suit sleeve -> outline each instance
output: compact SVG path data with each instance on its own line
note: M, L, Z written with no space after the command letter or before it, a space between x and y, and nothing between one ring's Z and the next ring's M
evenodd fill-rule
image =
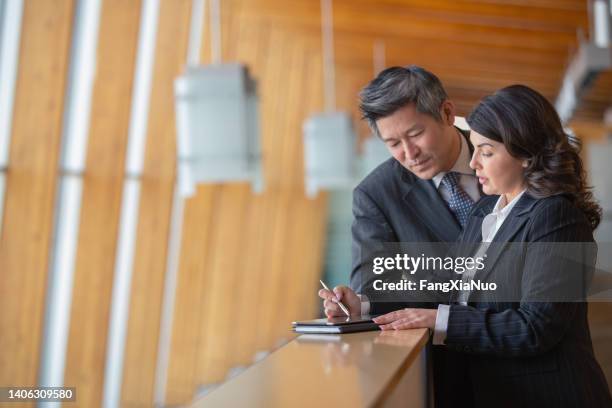
M384 214L374 200L362 188L358 187L353 191L353 214L354 218L352 226L352 267L350 285L355 292L366 295L370 301L370 314L381 314L407 307L424 307L431 308L437 305L429 298L430 294L420 296L411 292L409 300L404 293L396 294L374 291L373 284L375 280L392 281L400 281L400 275L387 272L377 275L373 273L372 260L378 256L391 256L395 253L385 244L398 242L398 238Z
M366 192L357 187L353 192L353 221L351 230L352 234L352 267L350 285L354 291L372 297L370 291L372 279L372 268L371 261L374 253L382 250L383 243L392 242L396 242L397 238L394 232L383 213Z
M521 286L521 301L518 308L499 311L459 305L451 305L447 331L446 345L450 348L466 352L507 356L520 356L535 355L545 352L555 346L563 337L573 323L576 313L584 313L585 304L574 297L573 301L555 302L542 300L556 297L568 288L575 288L578 282L590 273L590 269L595 261L590 227L579 212L565 201L555 201L552 205L542 208L531 218L525 255L523 266ZM583 243L578 245L584 257L583 262L569 262L566 257L559 253L559 249L572 242ZM583 270L577 271L577 267Z

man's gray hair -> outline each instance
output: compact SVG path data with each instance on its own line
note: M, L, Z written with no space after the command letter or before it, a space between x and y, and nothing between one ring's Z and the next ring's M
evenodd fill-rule
M432 73L416 65L412 65L404 67L391 67L384 70L360 92L360 109L362 113L362 119L366 119L371 129L380 137L380 133L376 124L376 120L392 115L393 113L409 104L414 103L418 112L430 115L438 122L442 121L440 110L442 104L448 97L439 79Z

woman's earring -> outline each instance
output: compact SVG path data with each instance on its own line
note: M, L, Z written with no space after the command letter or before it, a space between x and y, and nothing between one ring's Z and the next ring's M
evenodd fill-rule
M528 162L527 160L523 160L522 165L523 168L527 168L528 166Z

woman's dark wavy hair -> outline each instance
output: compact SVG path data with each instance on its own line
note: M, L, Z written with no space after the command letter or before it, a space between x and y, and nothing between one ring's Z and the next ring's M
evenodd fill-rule
M549 101L538 92L524 85L513 85L502 89L485 98L476 106L467 119L471 129L490 139L503 143L510 155L521 160L526 159L528 164L525 173L527 190L534 198L542 198L561 194L565 194L585 215L594 230L600 222L602 212L600 206L594 201L590 187L586 184L586 176L583 164L579 154L581 143L576 137L565 132L556 111Z

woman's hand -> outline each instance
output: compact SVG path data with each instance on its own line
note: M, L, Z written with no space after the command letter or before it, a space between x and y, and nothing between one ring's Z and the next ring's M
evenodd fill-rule
M380 325L381 330L397 330L421 328L427 328L434 329L437 315L437 309L426 309L406 308L408 309L399 310L383 315L377 317L373 319L374 322Z

